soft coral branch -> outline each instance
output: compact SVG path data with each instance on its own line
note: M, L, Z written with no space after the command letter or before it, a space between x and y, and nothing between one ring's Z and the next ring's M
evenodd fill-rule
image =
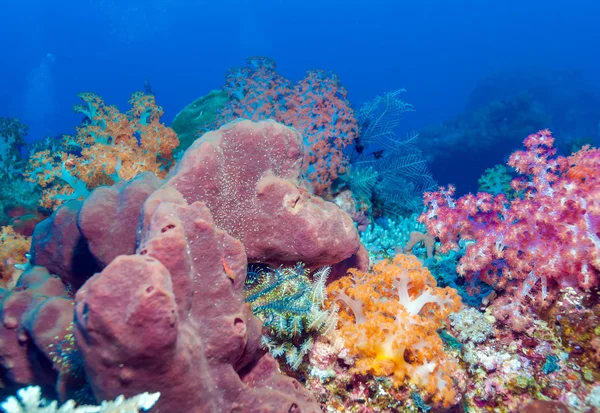
M172 163L172 152L180 143L174 131L159 122L164 110L155 103L154 96L137 93L133 94L129 102L133 107L125 113L121 113L116 107L107 105L97 95L90 93L83 93L79 95L85 104L75 106L74 110L87 118L83 125L77 128L76 136L64 136L63 151L53 152L48 150L36 152L31 156L28 174L28 180L39 183L43 190L41 205L50 209L54 209L69 199L81 199L87 196L92 189L121 180L130 180L142 172L149 171L161 178L165 176Z
M358 357L353 371L363 374L368 373L380 376L391 376L396 385L402 386L412 382L422 389L429 399L446 406L452 404L455 396L451 374L457 368L444 351L442 341L437 332L445 318L460 307L460 299L455 290L447 287L443 289L436 286L435 278L428 272L415 257L399 254L393 260L386 260L378 262L369 273L351 269L349 276L337 280L328 287L331 296L343 304L340 309L340 332L350 353Z

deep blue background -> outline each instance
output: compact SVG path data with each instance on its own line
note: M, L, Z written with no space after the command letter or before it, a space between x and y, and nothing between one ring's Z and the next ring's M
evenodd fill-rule
M405 128L415 128L445 119L461 111L468 95L479 78L501 69L523 67L582 69L593 83L600 83L600 24L600 3L596 0L488 0L371 0L367 1L345 0L247 0L169 0L84 0L72 1L26 0L14 1L2 0L0 16L0 116L18 116L31 127L30 139L37 139L47 134L71 133L79 120L70 110L78 92L91 91L104 97L107 102L123 107L132 92L143 88L144 79L149 79L169 122L183 106L212 89L219 88L229 67L243 65L246 56L267 55L277 61L279 73L293 79L300 78L306 69L319 68L335 71L349 91L349 99L357 105L386 90L404 87L408 89L406 100L414 104L418 111L406 118Z

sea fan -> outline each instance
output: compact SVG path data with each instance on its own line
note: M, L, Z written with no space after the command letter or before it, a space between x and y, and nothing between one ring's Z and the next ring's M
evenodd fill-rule
M401 100L400 95L405 91L401 89L377 97L372 101L364 104L358 112L360 132L359 142L355 145L356 153L352 156L348 175L341 180L353 193L357 198L373 206L383 215L396 218L422 211L422 193L438 186L428 170L426 161L416 143L419 134L411 133L404 137L398 136L395 131L404 113L414 110L413 106Z

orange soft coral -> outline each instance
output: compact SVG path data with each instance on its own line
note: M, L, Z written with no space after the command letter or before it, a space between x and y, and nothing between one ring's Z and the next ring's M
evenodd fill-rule
M350 270L349 275L334 282L328 288L331 298L344 304L340 311L340 333L344 339L346 348L358 358L353 370L357 373L379 376L391 376L397 386L413 383L435 401L447 406L452 404L455 394L451 375L456 366L444 352L442 341L437 333L442 321L451 313L460 309L460 299L455 290L448 288L438 288L430 272L413 256L399 254L392 260L378 262L369 273Z
M16 268L14 264L25 264L27 261L26 254L30 251L31 237L26 237L15 232L11 226L0 227L0 287L7 287L11 288L14 284L22 271Z
M106 105L101 98L91 93L79 94L85 104L76 106L75 111L85 115L89 121L77 129L77 133L74 137L66 136L63 143L64 152L52 153L43 150L31 156L28 180L39 183L43 187L42 206L53 209L70 199L82 199L93 189L101 185L111 184L119 180L129 180L142 172L151 172L161 178L165 176L173 160L173 150L180 144L175 131L159 122L164 110L156 104L154 96L138 93L133 94L129 102L133 106L127 113L121 113L116 107Z

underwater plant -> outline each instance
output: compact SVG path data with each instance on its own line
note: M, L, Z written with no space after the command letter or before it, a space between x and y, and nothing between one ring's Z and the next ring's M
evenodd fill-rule
M92 93L83 93L79 95L85 104L75 106L74 111L87 117L84 122L78 129L76 136L64 136L62 145L65 150L58 152L52 152L48 149L33 153L30 159L27 175L29 181L38 183L42 188L42 198L39 204L49 209L54 209L68 200L75 199L83 199L96 187L134 178L140 173L149 171L161 178L165 176L173 161L173 150L180 144L175 132L160 122L164 110L156 104L154 96L137 92L132 95L129 102L133 108L122 114L116 107L107 105L100 97Z
M392 260L384 260L374 265L372 271L366 272L350 269L349 275L330 284L327 289L331 297L329 303L341 303L340 310L339 332L351 354L357 358L352 372L390 377L397 386L403 386L413 382L428 398L447 407L451 404L455 395L452 378L455 365L445 352L443 343L437 331L448 315L460 308L460 298L452 288L437 288L434 278L416 257L399 254Z
M330 333L337 325L337 309L333 308L328 310L324 308L326 293L325 284L330 272L330 267L324 267L314 273L311 280L310 270L300 263L292 267L280 267L276 269L264 268L254 265L250 267L246 280L245 299L250 305L254 314L262 321L265 331L261 340L262 346L270 351L274 357L285 357L286 362L294 371L298 368L313 345L314 335Z

